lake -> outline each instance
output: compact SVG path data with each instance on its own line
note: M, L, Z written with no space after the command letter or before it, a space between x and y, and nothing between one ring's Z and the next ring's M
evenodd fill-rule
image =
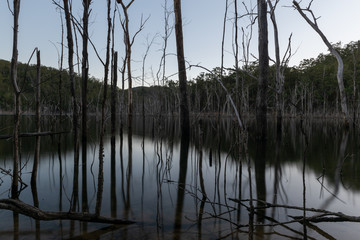
M331 120L285 120L281 135L277 134L275 122L268 121L268 139L265 145L256 141L253 121L248 120L248 144L239 144L236 122L228 118L220 120L192 119L191 140L182 139L178 120L170 117L152 118L134 119L133 129L129 132L125 126L122 136L117 130L116 138L111 138L109 126L104 139L104 169L99 169L99 125L95 117L89 121L89 132L86 161L82 160L81 151L78 164L74 163L73 138L71 133L41 137L41 151L36 186L30 184L36 138L27 137L21 139L21 174L22 187L19 197L21 201L45 211L94 213L99 206L101 216L133 221L130 225L117 225L64 220L41 221L0 208L0 239L246 239L250 238L261 239L358 239L358 222L341 221L325 222L324 217L335 217L328 212L342 213L351 216L360 216L360 163L358 129L346 129L338 122ZM12 141L2 139L0 143L0 193L3 200L11 197ZM44 117L42 124L43 131L66 131L72 129L69 120L59 124L54 117ZM35 132L35 119L30 116L22 116L22 132ZM10 134L12 130L12 117L1 116L0 120L2 128L0 134ZM305 222L297 218L321 215L318 222ZM98 177L103 173L103 181Z

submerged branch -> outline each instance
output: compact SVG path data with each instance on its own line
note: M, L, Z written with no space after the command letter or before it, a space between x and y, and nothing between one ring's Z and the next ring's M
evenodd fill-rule
M136 223L132 221L113 218L110 218L88 213L66 212L56 212L44 211L36 207L27 204L19 200L9 199L0 199L0 209L6 209L32 218L38 220L48 221L55 220L75 220L87 222L91 222L113 224L124 224L126 225Z

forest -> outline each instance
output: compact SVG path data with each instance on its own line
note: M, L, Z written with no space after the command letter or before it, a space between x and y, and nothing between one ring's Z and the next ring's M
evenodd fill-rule
M311 117L329 118L334 117L339 117L341 113L339 94L336 81L337 67L336 59L330 53L321 55L314 59L304 59L298 66L288 67L284 69L283 113L288 117L296 117L301 114ZM215 116L220 112L222 116L229 116L233 114L232 109L227 100L227 95L211 73L220 74L220 67L212 69L212 73L204 72L198 76L188 81L188 87L190 112L196 115ZM165 86L135 87L133 91L134 114L141 115L143 103L145 107L145 115L178 115L179 96L178 81L174 79L166 79ZM41 96L43 114L59 114L59 108L71 115L71 96L68 90L70 86L68 72L64 70L62 72L54 68L42 66L41 70L43 78ZM235 99L235 93L240 93L241 103L240 109L243 115L255 115L255 108L257 84L256 77L258 73L258 63L254 62L247 69L243 68L238 71L241 79L241 85L236 91L236 76L235 69L227 69L222 80L226 88L230 90L230 96ZM344 62L344 83L350 109L356 121L359 107L357 71L360 67L359 40L343 45L338 43L334 46L341 56ZM35 90L34 83L36 76L36 65L19 64L18 75L21 85L22 93L22 110L31 114L35 112L34 95ZM12 112L14 101L11 91L12 86L8 80L10 72L10 62L0 59L0 78L1 90L0 94L1 102L0 108L2 112ZM101 80L91 77L88 84L88 105L90 114L99 114L100 108L100 101L103 95ZM276 66L272 64L269 71L269 95L267 101L270 115L276 115ZM123 90L117 86L117 95L122 105L127 105L128 98L120 98L127 95L127 89ZM76 91L79 99L81 88L80 84L81 76L75 75ZM64 84L59 89L60 75ZM110 106L108 102L106 107L110 112ZM61 90L62 101L60 106L60 92Z
M182 0L163 0L163 6L160 58L158 66L148 74L145 67L154 39L147 42L141 61L134 57L134 44L150 18L141 16L137 28L132 29L132 9L140 0L108 0L103 3L107 18L101 19L107 32L103 37L105 48L97 47L93 41L94 35L91 31L94 1L82 0L79 9L74 9L77 4L69 0L51 0L59 15L61 37L57 43L58 67L49 67L42 59L42 49L35 47L27 62L19 62L19 45L23 43L19 19L23 11L20 0L7 0L7 6L11 16L12 48L11 59L0 59L0 215L0 238L21 239L28 237L36 239L243 239L357 239L360 211L357 207L357 200L360 196L359 172L360 168L359 113L360 107L358 70L360 66L360 41L331 43L318 24L319 17L313 10L314 0L302 1L291 0L291 8L322 41L329 51L314 58L304 59L297 65L290 66L289 61L296 53L292 45L292 33L288 38L287 45L280 45L277 14L283 0L257 0L255 4L233 0L224 0L220 66L211 69L200 64L193 64L186 59L183 28L188 24L183 18ZM99 79L92 76L89 70L93 57L102 65L103 77ZM225 41L231 42L233 64L225 64ZM169 56L176 57L176 74L168 74ZM197 76L189 78L188 71L195 68L201 71ZM269 54L269 38L273 38L274 54ZM153 77L151 86L144 85L146 75ZM121 53L117 45L117 31L121 33ZM140 64L141 74L135 76L134 65ZM173 54L168 48L171 40L176 47ZM255 38L256 52L252 52L251 45Z

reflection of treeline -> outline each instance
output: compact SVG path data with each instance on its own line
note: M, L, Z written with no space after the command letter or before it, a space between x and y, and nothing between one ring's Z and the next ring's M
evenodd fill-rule
M321 54L315 59L305 59L298 66L285 68L284 100L283 109L285 114L290 114L294 115L299 112L307 114L322 114L337 113L341 111L339 93L336 80L337 66L336 58L329 54ZM227 96L211 74L201 73L195 78L188 82L188 92L191 112L195 113L212 114L223 113L221 114L233 113ZM143 108L146 115L171 114L177 114L180 99L178 91L178 85L176 81L168 80L165 86L139 87L133 89L134 109L134 114L142 114ZM65 112L72 113L69 76L66 71L60 72L53 68L42 66L41 100L43 105L43 111L51 113L58 112L61 107ZM238 92L235 88L235 73L234 69L228 69L222 79L223 83L232 95L239 92L239 108L242 113L253 113L255 109L257 85L256 79L258 70L257 62L240 70L240 82ZM344 46L337 44L336 48L340 53L344 61L344 82L350 110L356 110L358 106L358 86L357 71L360 67L359 41L350 43ZM22 91L22 107L24 111L34 111L34 81L36 74L36 66L28 66L19 63L18 77ZM13 108L13 97L12 88L9 78L10 62L0 59L0 110L10 112ZM89 112L94 113L100 110L102 95L102 83L94 78L90 78L88 85L88 98ZM270 75L268 104L270 111L275 112L275 91L270 90L275 88L275 66L270 66ZM80 97L80 76L76 75L76 95ZM123 100L123 104L127 104L126 89L123 96L120 89L118 97ZM59 100L59 84L60 74L62 79L62 86L61 90L62 99L61 106ZM218 74L221 70L217 68L213 71ZM122 108L126 112L126 106Z
M266 167L282 172L289 166L296 167L301 171L304 157L307 165L307 171L318 177L324 176L330 186L337 186L341 184L355 190L360 190L360 182L353 180L358 178L358 174L360 170L359 160L356 153L358 152L358 142L357 131L350 131L343 126L340 121L333 120L309 119L303 123L303 128L310 145L306 148L305 137L301 129L301 121L297 119L285 120L281 138L277 138L276 121L268 121L268 140L266 146ZM200 148L209 155L213 154L214 159L219 156L218 152L227 153L230 161L244 161L245 157L238 154L239 147L234 139L238 127L237 122L230 118L223 118L220 122L213 118L198 120L192 117L191 141L195 146ZM179 143L181 134L179 127L179 119L170 117L168 118L147 117L144 124L143 118L135 118L133 124L133 134L141 136L143 135L153 140L158 139L174 144ZM257 153L255 130L255 121L249 120L247 124L249 135L248 153L251 161L254 161ZM204 159L204 161L211 161L211 159ZM197 144L201 141L201 147Z

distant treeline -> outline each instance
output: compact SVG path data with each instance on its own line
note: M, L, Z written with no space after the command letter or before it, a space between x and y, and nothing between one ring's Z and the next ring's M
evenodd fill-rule
M321 54L316 58L303 60L298 66L288 67L284 71L285 80L283 100L283 108L285 115L307 114L312 115L325 115L341 113L339 93L336 76L337 72L337 60L330 54ZM226 93L215 79L213 74L207 73L203 73L188 82L188 92L190 111L194 114L232 114L232 109L229 99ZM168 80L165 86L139 87L133 89L134 114L142 114L143 112L147 115L168 114L177 114L179 110L179 102L178 83L174 80ZM67 71L60 71L54 68L42 66L41 71L41 100L43 113L58 113L61 108L64 113L71 113L72 109L71 101L69 76ZM255 110L258 64L254 62L246 67L239 69L239 80L238 89L236 89L235 78L235 69L226 68L220 77L220 67L212 70L221 79L233 99L238 105L239 110L244 114L253 114ZM348 104L350 112L357 113L359 106L359 84L358 69L360 69L360 54L359 50L360 40L343 46L339 43L335 45L344 60L344 81ZM36 74L36 65L18 64L18 77L22 93L22 111L34 112L34 82ZM13 111L13 89L9 79L10 69L10 61L0 60L0 111ZM96 113L100 111L103 83L98 79L90 78L88 85L88 104L90 113ZM268 101L269 113L275 112L275 68L273 64L270 68ZM127 98L127 91L122 92L118 87L118 109L126 112ZM76 82L77 95L80 100L80 76L76 75Z

